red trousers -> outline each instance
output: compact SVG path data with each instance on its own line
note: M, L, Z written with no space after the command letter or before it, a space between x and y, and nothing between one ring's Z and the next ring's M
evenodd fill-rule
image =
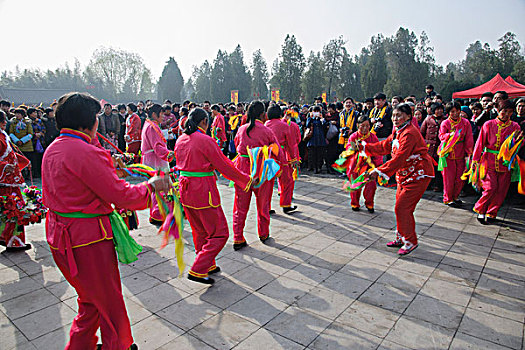
M129 348L133 342L130 324L123 299L119 272L114 244L112 240L107 240L73 249L73 254L78 270L78 274L72 277L66 255L52 249L52 254L56 264L66 279L76 290L78 297L78 314L74 319L70 331L70 339L65 350L86 349L95 349L97 342L96 330L100 327L103 346L103 349L114 349L123 350Z
M274 180L263 183L258 189L251 188L248 192L244 192L242 188L235 186L235 193L233 213L233 223L234 243L241 243L246 241L243 234L245 223L251 200L252 192L255 193L257 210L258 232L259 237L265 239L269 234L270 214L269 214L274 183Z
M357 190L350 193L351 200L351 204L352 208L359 208L360 206L359 202L362 191L365 201L365 206L368 208L374 208L374 199L377 186L375 181L371 181L366 184L363 189Z
M289 166L283 166L281 175L278 179L278 188L280 195L280 207L291 207L294 188L295 182L292 177L293 169Z
M24 226L19 226L15 223L6 223L4 228L0 235L0 240L4 241L8 246L23 246L25 243L25 235ZM21 196L21 191L19 187L11 186L0 186L0 196L8 196L14 194ZM16 235L15 230L17 230Z
M398 233L407 241L415 245L418 243L417 236L415 230L415 220L413 214L417 204L421 199L431 180L428 176L419 180L404 185L398 184L396 195L395 212L396 216L397 228Z
M511 173L507 171L505 172L498 172L494 170L487 170L486 177L482 181L482 189L483 187L482 195L475 205L473 210L479 214L485 214L490 217L496 218L499 209L503 203L510 185Z
M446 204L458 199L464 184L464 182L461 177L465 170L465 159L447 159L447 165L442 172L444 189L443 200Z
M197 255L191 268L189 274L199 277L207 277L209 271L215 268L215 259L226 243L229 236L229 232L227 222L221 206L216 208L194 209L183 207L187 218L191 226L194 244Z

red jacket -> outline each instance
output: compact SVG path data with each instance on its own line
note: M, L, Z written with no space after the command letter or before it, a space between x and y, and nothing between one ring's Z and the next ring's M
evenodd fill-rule
M183 134L178 138L174 150L176 154L177 164L177 169L182 171L199 172L210 172L217 170L226 178L233 181L242 188L248 190L251 184L251 180L250 176L243 172L238 171L233 164L222 152L215 141L209 136L205 134L204 130L200 129L190 135ZM217 188L215 175L211 176L197 177L189 177L182 175L180 178L180 198L183 206L194 209L218 208L221 204L220 196Z
M141 122L140 117L136 114L134 113L126 119L126 134L124 134L130 137L130 139L126 142L129 144L135 142L141 141Z
M395 131L386 139L377 143L366 144L365 149L372 156L392 154L392 159L375 169L383 178L388 179L395 174L397 183L403 185L419 180L425 177L434 177L434 169L432 159L428 153L427 146L418 129L417 129L410 123L399 130Z

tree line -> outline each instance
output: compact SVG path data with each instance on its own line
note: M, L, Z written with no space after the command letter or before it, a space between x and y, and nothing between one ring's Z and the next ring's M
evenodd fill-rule
M67 64L54 70L25 69L12 72L4 71L0 77L0 84L4 87L86 90L98 97L113 101L148 99L180 101L184 99L200 102L207 100L219 102L229 102L231 90L238 90L240 101L270 98L270 89L280 90L280 98L287 101L308 102L326 92L328 100L342 99L348 95L360 100L382 91L389 96L415 94L419 97L423 96L425 84L433 84L445 99L450 99L453 92L474 87L490 79L498 72L503 76L511 75L518 81L525 82L525 56L515 34L508 32L499 39L497 48L493 48L487 43L476 41L467 47L464 59L442 66L435 63L434 50L426 33L422 32L419 37L408 29L400 27L394 35L387 37L380 34L371 37L370 44L362 49L360 53L352 55L345 47L347 41L342 36L332 39L319 51L312 51L306 55L294 35L286 35L279 55L272 63L270 69L260 50L254 52L249 63L245 62L244 54L240 44L231 52L219 49L213 62L206 60L201 64L193 67L192 75L185 81L174 57L169 58L158 81L154 81L150 70L138 54L112 48L100 48L95 51L84 70L76 59L72 68Z

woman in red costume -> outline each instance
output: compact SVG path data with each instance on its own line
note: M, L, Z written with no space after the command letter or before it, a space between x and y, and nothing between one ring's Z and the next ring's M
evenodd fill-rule
M375 181L370 181L364 186L363 190L359 189L350 193L351 201L351 206L353 211L360 211L360 206L359 202L362 191L365 201L365 206L370 213L374 213L374 199L377 186ZM370 132L371 126L370 119L365 114L357 119L357 131L350 135L348 143L364 141L367 145L379 142L379 141L376 135ZM360 175L352 171L356 170L349 167L347 174L348 178L356 178ZM381 156L377 156L372 159L373 164L377 167L383 163Z
M412 110L408 104L402 103L395 107L392 117L395 129L393 133L386 139L377 143L367 144L363 147L367 153L373 156L377 156L391 154L392 158L387 162L371 171L369 177L373 182L380 176L385 180L396 174L397 187L395 209L397 228L396 239L386 244L390 247L400 247L398 254L405 255L417 248L418 242L415 230L414 210L434 175L433 163L424 140L419 131L411 122L412 118Z
M78 314L73 321L66 349L95 349L97 345L97 328L101 329L102 349L138 349L133 343L130 324L122 295L120 278L113 238L114 232L111 222L118 216L111 205L137 210L147 208L151 203L151 194L153 190L162 191L167 190L169 179L154 177L147 183L132 185L118 178L109 153L103 149L96 146L97 114L101 108L99 102L89 94L69 93L59 99L56 114L56 120L60 135L47 149L43 158L42 181L44 205L49 208L46 224L46 235L54 261L66 279L76 290L78 297Z
M514 104L509 100L500 101L498 108L499 113L496 119L490 120L484 123L475 146L472 160L485 168L486 172L485 177L481 180L483 190L482 195L475 205L474 210L478 215L478 221L483 224L495 220L498 212L506 196L510 184L511 174L507 166L502 165L504 161L496 159L503 142L515 131L518 132L517 140L523 139L523 135L518 124L510 120L514 110Z
M6 116L4 112L0 110L0 196L13 196L23 197L19 188L25 185L21 170L29 164L29 160L22 155L21 152L15 152L15 146L10 142L10 138L5 131L6 123ZM11 222L6 222L0 237L0 245L6 246L6 251L19 251L31 249L31 244L25 243L25 235L24 226Z
M208 128L208 113L199 107L191 111L185 125L184 134L176 141L175 150L178 170L180 170L180 200L187 218L190 223L197 256L188 274L188 279L205 284L213 284L214 280L207 275L219 272L220 268L215 263L215 259L226 243L229 236L229 232L227 222L221 206L220 196L217 188L214 170L218 170L223 176L235 182L235 187L247 192L251 184L251 177L236 169L232 162L224 155L215 141L205 133Z
M297 159L298 156L294 131L291 126L281 119L282 113L280 106L276 105L273 105L269 107L267 115L268 119L264 125L272 130L286 155L287 162L283 165L281 175L278 180L278 184L280 192L280 205L286 215L298 209L296 205L292 206L292 200L294 187L293 170L299 163Z
M442 144L447 142L452 134L453 136L457 130L461 130L459 139L446 158L446 164L442 171L444 190L443 198L444 204L453 207L459 207L464 203L459 198L464 182L461 177L465 171L466 159L472 154L474 143L472 133L472 128L468 120L460 116L461 108L459 102L448 102L444 110L448 114L448 118L441 123L439 134L439 138Z
M270 210L271 199L274 185L274 179L270 181L264 182L259 188L252 188L247 192L241 186L235 186L235 193L233 214L234 250L238 250L246 246L247 244L243 234L246 217L249 209L252 193L254 193L256 198L257 211L258 231L259 239L263 242L269 238ZM266 146L273 144L279 144L275 135L269 128L264 125L266 119L265 106L261 101L254 101L249 105L247 113L247 119L248 123L240 127L234 140L236 147L239 156L234 160L235 166L242 172L250 173L250 163L247 148L251 148ZM279 146L278 161L281 165L287 163L283 152Z

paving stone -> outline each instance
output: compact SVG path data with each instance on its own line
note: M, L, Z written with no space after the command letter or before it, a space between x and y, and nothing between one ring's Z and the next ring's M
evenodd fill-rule
M209 303L199 299L197 296L190 296L158 312L157 315L184 330L188 330L192 328L221 311L221 309Z
M24 277L16 281L6 282L2 281L0 287L0 302L2 303L6 301L20 296L28 293L37 289L43 287L33 279L29 277Z
M444 281L438 279L430 278L421 290L420 294L431 297L451 303L462 306L466 306L470 299L471 295L473 291L473 288L468 287L457 284Z
M422 295L417 295L405 312L404 315L426 321L433 324L452 329L456 329L460 323L465 309L466 308L455 304L448 303Z
M402 316L397 322L391 331L384 340L390 340L413 349L446 349L451 342L455 331L417 319L406 316Z
M166 283L162 283L133 296L129 298L151 312L155 313L189 296L189 294L177 289L171 285Z
M372 249L367 249L357 256L356 259L370 262L381 265L387 266L391 266L399 257L394 251L386 251L386 246L384 251Z
M389 285L402 290L405 290L416 293L421 289L428 277L423 276L408 272L404 270L393 268L389 268L377 281L377 282Z
M267 323L284 310L287 306L287 304L257 292L253 292L252 294L227 308L226 310L232 313L240 316L254 323L261 325L261 326Z
M366 333L364 333L356 329L343 324L333 323L318 336L308 348L315 349L377 349L377 346L381 343L382 339Z
M489 259L486 264L485 268L483 271L484 275L485 273L506 279L509 279L525 281L525 266L521 265L513 264L506 262L502 262L494 260Z
M74 311L65 304L56 304L17 319L13 321L15 325L29 340L33 340L43 335L60 328L70 323L76 314Z
M134 341L140 348L149 349L156 349L161 346L166 344L184 333L184 331L164 319L153 316L150 316L133 326L133 335Z
M320 283L326 279L333 274L333 271L316 266L305 263L303 263L286 272L283 276L301 282L309 284L314 286Z
M12 320L16 319L47 307L51 305L57 304L61 301L55 296L45 289L41 288L13 299L11 299L0 304L0 310Z
M215 349L211 347L190 334L186 333L176 338L162 346L157 349L160 350L171 350L175 349L180 350L211 350Z
M48 287L45 288L62 301L68 299L77 295L75 290L67 281L63 281L52 285Z
M133 301L134 300L124 298L126 306L127 313L130 320L130 322L132 326L137 323L147 318L152 315L152 312L148 310L142 305L137 302Z
M353 260L353 256L344 256L326 251L325 250L318 253L314 256L307 260L307 263L311 265L326 269L333 271L337 271L344 267L348 263L349 263L352 258Z
M347 308L351 304L356 300L333 290L318 286L313 289L308 293L297 301L296 304L299 308L306 310L329 319L333 320Z
M341 323L382 338L386 336L397 320L400 316L400 314L392 311L387 310L377 306L362 302L357 300L336 319L336 322Z
M137 273L122 279L123 294L127 296L132 296L140 293L157 285L161 283L161 281L143 272L139 272Z
M518 299L505 296L501 294L491 292L477 288L473 294L468 307L476 310L511 319L519 322L523 322L525 315L525 301Z
M433 278L459 284L470 287L475 287L479 279L481 272L464 268L456 267L444 264L440 264L433 272L431 276Z
M465 314L458 330L464 333L501 345L509 347L513 349L517 349L521 348L523 335L523 322L518 322L508 319L468 308Z
M267 324L264 328L275 333L277 333L302 345L306 346L312 342L323 330L329 326L330 320L295 307L290 307Z
M314 288L315 286L301 282L282 276L280 276L259 290L259 292L268 296L286 303L290 304L294 302Z
M253 333L259 329L259 326L245 319L227 311L225 311L220 314L214 316L200 324L189 332L193 336L197 337L204 342L217 349L230 349L247 338Z
M338 271L339 272L351 275L368 280L373 281L377 280L388 268L388 267L363 260L355 259L351 261Z
M277 334L269 331L263 328L261 328L251 335L234 348L237 350L265 350L269 349L276 350L280 349L285 350L299 350L304 349L304 346L292 341Z
M385 309L399 313L403 312L414 298L416 293L400 289L380 283L375 283L360 296L358 300L364 303L368 303Z
M2 281L2 284L5 284L18 281L22 278L27 276L27 274L17 266L10 266L12 267L1 269L0 272L0 281Z
M226 278L223 278L215 283L212 287L203 290L197 293L200 299L216 306L222 309L226 308L231 305L244 298L251 293L251 290L245 288L237 284Z
M520 299L525 301L525 282L506 278L501 278L491 275L487 274L483 274L480 278L478 284L476 288L498 293L511 297Z
M457 332L455 336L449 349L452 350L465 350L469 349L476 350L508 350L509 348L478 338L469 335L461 332Z
M355 299L365 291L372 283L371 281L361 278L353 276L338 272L336 272L331 276L326 279L321 285L323 287L335 291L344 295L350 298Z
M381 344L377 349L378 350L402 350L413 349L408 347L407 346L398 344L391 341L384 340Z
M31 342L37 349L56 350L63 350L65 347L69 340L69 332L71 325L69 324L61 328L55 330L35 339Z
M150 276L155 278L163 282L166 282L170 280L179 276L179 272L176 260L171 260L169 261L165 261L161 263L145 269L142 271Z
M3 313L0 313L0 329L1 349L18 349L20 345L25 343L29 340L15 327Z
M247 289L254 291L259 289L274 280L278 275L269 272L259 267L255 266L249 266L233 274L230 279L234 283Z

